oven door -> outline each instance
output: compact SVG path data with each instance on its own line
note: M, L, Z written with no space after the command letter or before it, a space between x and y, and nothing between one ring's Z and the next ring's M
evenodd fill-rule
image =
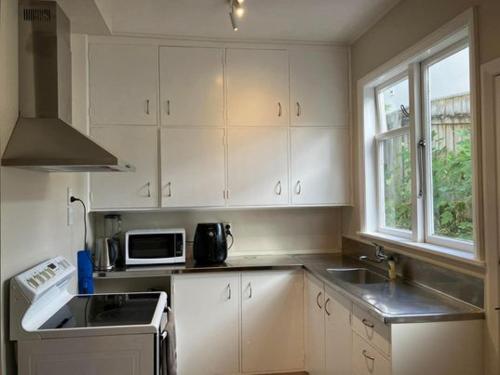
M126 233L126 239L125 260L127 265L147 265L164 264L181 263L185 262L185 233L180 231L165 232L157 231L131 231Z

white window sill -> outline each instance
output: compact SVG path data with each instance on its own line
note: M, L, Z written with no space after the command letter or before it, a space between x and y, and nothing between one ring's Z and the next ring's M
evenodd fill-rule
M425 256L431 258L446 260L446 259L455 261L461 263L465 263L480 268L484 270L485 266L484 262L477 259L475 254L432 244L415 242L411 240L398 237L387 234L376 232L358 232L358 235L364 238L372 240L384 242L390 245L396 245L417 255Z

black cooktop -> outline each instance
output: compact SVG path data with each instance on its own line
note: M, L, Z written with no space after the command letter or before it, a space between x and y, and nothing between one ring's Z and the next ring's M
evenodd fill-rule
M85 295L74 297L41 326L40 329L53 329L70 328L93 327L104 327L128 325L142 325L151 323L159 299L160 293L135 293L131 294Z

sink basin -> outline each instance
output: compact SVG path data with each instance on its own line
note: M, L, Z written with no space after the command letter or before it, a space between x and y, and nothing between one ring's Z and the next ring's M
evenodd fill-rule
M363 268L355 268L353 269L327 269L327 272L335 278L342 281L351 283L356 284L372 284L388 282L386 278L376 273L372 272L367 269Z

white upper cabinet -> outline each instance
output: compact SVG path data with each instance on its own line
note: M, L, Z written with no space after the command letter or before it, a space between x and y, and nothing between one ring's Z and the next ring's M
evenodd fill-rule
M227 118L229 126L289 126L289 72L288 51L282 50L236 49L226 49L226 73L227 99Z
M225 180L225 164L224 129L202 128L163 128L161 132L162 162L162 190L161 199L163 207L192 207L221 206L225 204L224 198Z
M247 272L242 273L242 325L241 329L242 339L242 373L268 373L280 371L301 371L304 367L303 285L303 271L291 271Z
M91 127L91 138L121 159L131 163L136 168L135 172L99 172L90 174L91 207L95 209L144 208L158 207L158 201L158 131L157 127L129 126L110 126L106 127Z
M223 101L223 50L218 48L180 47L160 47L160 104L161 124L167 126L224 126Z
M91 125L157 125L157 120L158 62L157 47L146 45L107 44L89 44L90 120Z
M288 135L287 128L272 128L250 127L248 128L229 128L228 133L228 185L229 195L228 203L232 206L254 206L283 205L287 204L289 199L288 178Z
M291 122L292 126L331 126L344 127L348 126L348 95L349 91L348 76L348 60L347 49L343 47L331 47L302 46L290 48L290 93Z
M310 205L349 204L350 197L349 148L349 130L344 128L304 128L291 128L291 184L292 204L299 205Z

